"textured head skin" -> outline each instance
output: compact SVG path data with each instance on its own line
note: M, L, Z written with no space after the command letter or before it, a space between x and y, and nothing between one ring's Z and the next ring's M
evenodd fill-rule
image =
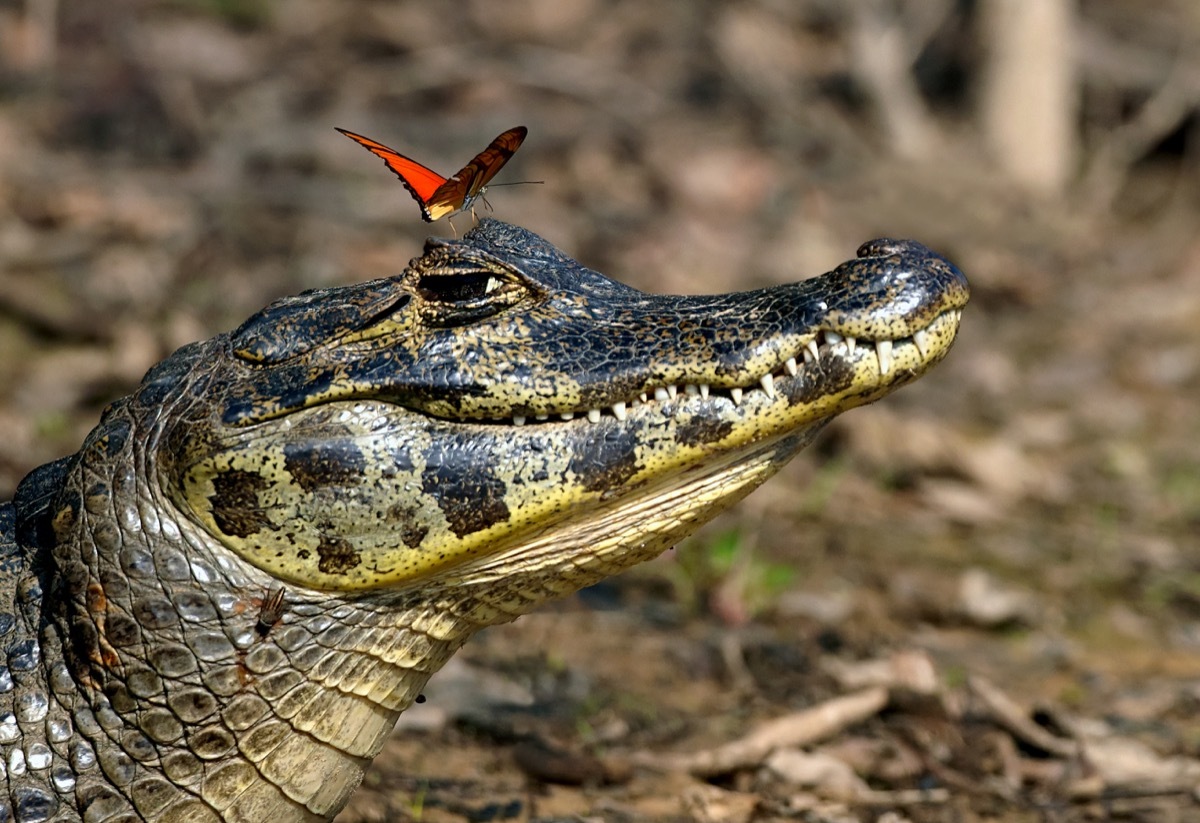
M827 419L910 380L943 355L957 326L948 318L966 300L964 281L955 269L915 244L884 244L824 277L758 292L698 297L647 295L580 266L533 234L487 220L461 242L430 241L423 256L399 277L280 301L257 315L230 336L227 356L208 360L202 403L178 410L159 463L169 493L242 558L291 583L335 590L382 588L445 571L520 547L529 534L582 527L587 512L618 519L625 505L639 505L698 468L753 448L758 458L739 457L731 474L757 475ZM830 331L862 340L854 356L827 355L790 376L785 363L803 361L806 346ZM905 340L892 346L892 368L881 376L873 339ZM929 333L923 355L910 336L945 316ZM773 375L774 398L761 387L763 375Z
M146 820L323 820L339 811L394 723L429 678L471 634L656 555L773 474L834 416L912 381L946 354L955 334L968 287L955 267L914 242L875 241L833 272L794 285L708 298L648 295L588 271L527 231L489 220L458 242L436 241L398 277L279 300L230 334L184 348L150 371L135 394L112 405L77 455L41 468L23 482L14 505L0 507L0 570L14 581L0 597L0 637L22 670L16 690L0 694L0 737L6 733L4 709L39 715L14 733L48 771L9 774L9 810L47 808L109 820L134 809Z

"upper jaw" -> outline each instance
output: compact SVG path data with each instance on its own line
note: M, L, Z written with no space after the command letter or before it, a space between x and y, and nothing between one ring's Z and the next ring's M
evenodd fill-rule
M933 322L908 336L892 339L863 340L831 330L819 329L808 335L798 336L774 363L756 374L749 370L739 378L708 382L703 378L646 385L641 391L622 395L603 405L553 404L554 398L546 398L543 406L516 405L510 417L482 417L480 422L521 426L584 419L596 424L608 416L624 423L631 415L645 412L656 406L666 410L668 401L695 403L729 404L738 408L759 392L769 401L786 395L794 384L839 366L861 364L880 388L896 380L907 380L920 374L943 357L953 341L961 315L961 308L952 308L938 315Z
M263 364L280 375L246 374L227 382L224 422L240 427L306 407L347 400L380 400L447 421L517 425L612 418L619 422L663 402L723 403L734 409L757 391L769 400L824 378L830 370L853 370L861 393L880 390L924 371L943 356L953 339L967 294L965 279L953 266L924 247L908 241L873 241L859 249L859 257L818 278L755 292L705 297L673 297L644 294L569 262L549 274L535 266L522 267L479 250L444 244L414 264L398 282L409 296L349 332L337 326L341 344L307 348L308 356ZM363 304L374 312L380 298L373 296ZM439 323L426 322L433 311Z

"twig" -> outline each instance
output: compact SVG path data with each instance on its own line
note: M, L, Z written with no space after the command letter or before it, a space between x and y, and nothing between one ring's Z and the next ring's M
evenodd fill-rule
M891 19L875 0L857 0L851 6L851 29L849 35L853 69L865 88L877 110L891 150L902 159L927 159L933 152L938 142L937 129L913 77L909 60L912 50L898 21Z
M688 772L699 777L709 777L757 765L776 749L808 745L832 735L881 711L887 704L889 695L887 689L876 687L833 699L803 711L781 717L766 723L742 738L714 748L689 754L652 755L635 758L636 764L645 767Z
M969 688L985 705L999 724L1017 737L1049 753L1065 758L1076 757L1079 753L1079 745L1074 741L1057 737L1030 720L1022 708L983 677L973 676L968 679Z
M949 802L951 795L950 791L944 788L925 789L879 790L871 791L855 797L852 802L862 805L889 807L908 806L923 804L943 804Z
M1181 50L1166 81L1140 108L1133 118L1111 130L1092 154L1083 188L1085 199L1094 208L1108 209L1120 190L1134 165L1200 107L1200 85L1195 82L1200 73L1195 61L1185 57L1186 52Z

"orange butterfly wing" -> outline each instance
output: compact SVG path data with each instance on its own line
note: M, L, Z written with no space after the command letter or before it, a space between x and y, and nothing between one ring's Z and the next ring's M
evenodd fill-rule
M489 183L518 149L527 135L527 127L517 126L504 132L497 137L462 169L444 182L425 205L427 215L425 219L431 222L443 216L461 211L469 207L475 199L483 193Z
M520 146L527 134L527 128L520 126L508 130L497 137L462 169L450 178L445 178L421 164L378 142L341 128L335 129L382 159L390 170L397 175L421 208L422 218L427 222L433 222L447 215L452 215L470 206Z
M421 164L378 142L341 128L335 129L359 144L383 160L388 168L399 177L402 183L421 207L423 217L426 221L433 222L428 212L427 205L441 186L447 183L447 179Z

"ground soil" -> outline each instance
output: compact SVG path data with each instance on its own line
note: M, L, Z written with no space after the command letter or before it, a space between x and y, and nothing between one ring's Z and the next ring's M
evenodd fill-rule
M1200 550L1200 252L1196 98L1200 21L1190 3L1114 1L1080 3L1076 169L1065 185L1032 192L995 163L975 110L984 42L972 4L897 2L882 31L906 36L923 142L900 146L855 57L853 4L517 0L497 3L183 1L67 4L0 2L0 499L34 466L75 450L107 402L130 392L148 367L182 344L228 329L282 294L393 275L449 224L424 225L399 181L332 127L367 133L450 172L505 128L523 122L531 134L500 180L543 183L490 190L497 216L540 233L586 264L642 289L681 293L728 291L795 280L831 269L872 236L913 236L952 258L972 280L972 298L953 352L929 377L878 404L846 415L777 478L686 544L628 575L474 639L403 722L339 821L606 820L619 821L1200 819ZM887 689L886 705L800 748L850 767L808 773L766 756L703 778L669 767L666 756L707 751L775 719L875 685Z

